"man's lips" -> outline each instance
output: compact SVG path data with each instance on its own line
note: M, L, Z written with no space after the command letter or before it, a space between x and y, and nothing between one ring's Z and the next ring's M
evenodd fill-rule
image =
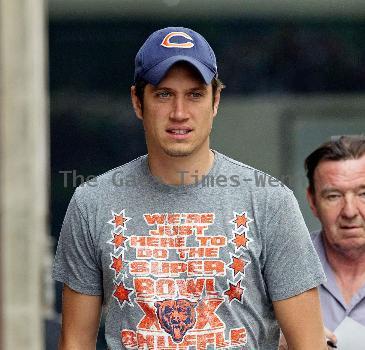
M346 230L353 229L357 229L364 228L364 226L363 225L359 225L353 224L355 225L340 225L340 228L343 229L348 229Z
M350 236L355 235L356 237L360 234L362 237L363 233L364 229L365 231L365 226L361 225L340 225L340 229L345 233Z
M166 129L166 132L172 136L174 138L179 139L183 139L187 137L192 130L191 128L185 127L171 127Z
M192 128L185 126L171 126L166 129L167 132L173 133L184 134L189 132L192 131Z

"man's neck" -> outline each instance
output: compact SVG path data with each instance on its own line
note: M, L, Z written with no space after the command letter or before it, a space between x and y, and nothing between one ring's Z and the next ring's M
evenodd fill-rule
M354 251L340 252L332 248L325 242L325 249L328 262L335 274L337 283L347 305L353 297L365 283L365 252Z
M158 177L162 183L173 185L186 185L200 182L203 176L208 174L214 163L214 153L209 149L205 152L201 152L197 154L186 156L173 156L165 155L156 157L152 154L148 154L148 162L150 170L153 176Z

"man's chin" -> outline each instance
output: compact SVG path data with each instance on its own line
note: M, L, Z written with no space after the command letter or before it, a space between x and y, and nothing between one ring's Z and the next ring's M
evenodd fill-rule
M192 154L193 153L192 150L184 149L177 149L169 148L164 150L167 155L171 157L186 157Z
M337 249L343 252L349 253L359 251L365 252L365 238L363 237L351 237L344 239L343 239L335 245Z

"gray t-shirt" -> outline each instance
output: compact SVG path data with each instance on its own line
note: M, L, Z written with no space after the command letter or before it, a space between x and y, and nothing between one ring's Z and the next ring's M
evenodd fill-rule
M215 152L215 162L208 175L199 183L179 186L165 185L150 174L146 155L98 177L96 181L77 188L65 216L54 265L53 277L80 293L103 296L106 340L110 350L129 349L200 349L225 349L276 350L278 346L279 328L274 315L272 301L289 298L321 284L324 280L324 275L296 201L290 189L263 173Z

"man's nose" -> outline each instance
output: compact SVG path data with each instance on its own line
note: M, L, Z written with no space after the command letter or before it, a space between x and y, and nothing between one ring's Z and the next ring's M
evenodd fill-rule
M170 115L170 119L177 121L182 121L188 118L188 111L186 102L183 96L176 96L174 100L174 102L172 110Z
M344 204L342 210L342 214L345 218L349 218L349 219L353 218L358 215L359 212L357 202L357 200L354 195L353 197L352 195L350 196L345 196L344 200Z

